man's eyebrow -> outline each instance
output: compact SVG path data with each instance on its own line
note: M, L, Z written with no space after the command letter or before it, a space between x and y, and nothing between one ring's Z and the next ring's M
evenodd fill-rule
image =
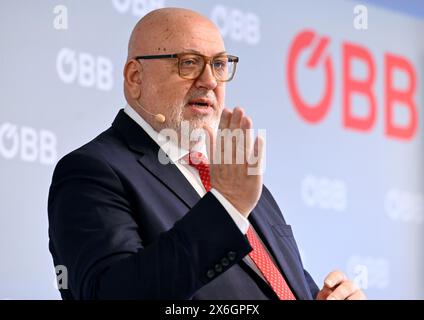
M196 50L190 49L183 49L184 51L182 52L187 53L193 53L201 55L203 55L203 54ZM223 52L220 52L214 55L215 56L221 55L223 54L227 54L227 52L225 51L221 51Z

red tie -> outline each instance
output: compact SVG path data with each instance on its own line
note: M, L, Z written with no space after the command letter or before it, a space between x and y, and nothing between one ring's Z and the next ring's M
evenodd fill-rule
M249 254L250 257L261 272L268 283L279 298L281 300L294 300L296 299L284 278L272 261L268 253L251 227L248 228L247 235L248 241L253 249ZM191 152L188 158L188 163L198 170L200 178L205 188L207 193L211 188L209 165L203 154L199 152Z

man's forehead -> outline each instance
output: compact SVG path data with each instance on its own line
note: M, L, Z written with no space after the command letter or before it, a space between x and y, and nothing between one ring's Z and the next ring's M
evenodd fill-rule
M176 32L173 38L168 41L163 41L161 46L169 52L172 51L175 53L185 52L189 52L196 53L209 56L213 56L221 53L225 53L225 46L223 41L220 36L209 37L201 35L185 33L177 34L179 32Z

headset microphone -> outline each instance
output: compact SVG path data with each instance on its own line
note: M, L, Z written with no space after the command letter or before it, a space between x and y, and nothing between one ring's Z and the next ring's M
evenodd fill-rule
M153 114L141 106L138 102L139 101L136 101L138 106L142 109L147 113L153 116L156 121L160 123L164 123L166 121L166 117L162 114L161 113L155 114Z

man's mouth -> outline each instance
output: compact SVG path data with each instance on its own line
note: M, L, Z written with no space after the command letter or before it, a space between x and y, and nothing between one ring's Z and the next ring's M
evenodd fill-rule
M189 106L198 107L208 107L211 106L205 103L189 103Z
M213 108L213 104L209 99L205 99L201 98L202 99L196 99L189 101L187 105L191 107L200 108L206 108L210 107Z

